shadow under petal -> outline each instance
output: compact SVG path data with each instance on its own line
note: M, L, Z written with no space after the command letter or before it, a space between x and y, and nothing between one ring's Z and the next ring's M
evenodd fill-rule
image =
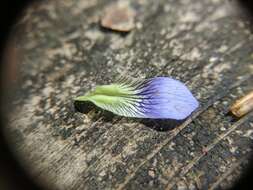
M173 129L182 124L185 120L181 120L165 119L142 119L140 122L146 126L154 130L162 132L167 131L173 130Z
M101 118L102 116L102 120L106 122L108 122L112 121L117 117L121 117L123 116L118 116L114 114L113 113L102 109L96 106L92 103L87 101L88 102L80 101L76 101L75 100L74 105L76 111L84 114L88 114L92 112L94 113L91 117L92 120L95 121ZM184 122L185 120L162 119L144 119L128 118L128 122L135 121L137 120L140 123L154 130L162 132L168 131L172 130Z
M86 114L95 109L95 105L90 102L76 101L74 103L75 111Z
M98 107L91 102L85 101L75 101L74 103L75 111L85 114L90 114L88 113L94 112L91 119L94 121L95 121L101 118L102 116L102 120L106 122L110 122L111 121L116 117L113 113L102 109Z

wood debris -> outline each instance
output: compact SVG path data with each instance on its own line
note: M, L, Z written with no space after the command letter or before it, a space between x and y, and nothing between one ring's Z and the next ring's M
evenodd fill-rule
M119 3L112 5L108 6L105 10L104 14L101 19L101 25L105 28L121 32L128 32L132 30L135 26L134 20L136 13L130 6L128 3L120 2Z
M240 117L248 113L252 110L253 110L253 89L252 91L248 93L248 94L241 98L236 101L235 102L231 107L230 110L230 112L236 116L236 117Z

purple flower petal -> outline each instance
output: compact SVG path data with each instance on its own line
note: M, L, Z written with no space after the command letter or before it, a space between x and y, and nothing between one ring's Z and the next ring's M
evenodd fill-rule
M139 103L139 110L143 113L145 118L164 119L173 119L180 120L184 119L190 115L199 105L198 101L196 99L184 84L177 80L166 77L158 77L147 80L143 85L141 89L138 89L138 97L139 95L141 100Z

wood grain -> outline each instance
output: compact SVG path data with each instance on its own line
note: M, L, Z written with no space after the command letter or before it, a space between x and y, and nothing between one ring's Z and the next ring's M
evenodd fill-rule
M208 1L196 0L180 1L162 0L129 1L129 5L136 13L134 30L126 34L106 30L100 26L100 19L103 12L115 0L73 1L62 0L41 2L31 6L17 25L14 38L18 49L22 54L19 67L19 84L13 104L15 108L10 116L10 125L5 129L9 142L23 166L33 175L35 180L44 186L56 189L206 189L226 188L233 185L241 175L235 168L240 168L244 171L250 158L253 129L252 113L248 114L238 121L227 113L231 105L237 98L252 90L253 70L252 64L253 36L250 29L250 18L244 14L240 5L230 1L212 0ZM123 118L92 107L88 111L86 105L75 106L73 100L77 96L82 95L97 84L105 84L115 81L120 75L138 78L146 78L156 76L169 76L180 80L188 86L200 102L201 106L191 117L181 122Z

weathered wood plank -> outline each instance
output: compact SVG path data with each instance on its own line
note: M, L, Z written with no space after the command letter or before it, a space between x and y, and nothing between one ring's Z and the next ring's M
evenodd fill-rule
M104 9L114 0L76 1L61 0L32 5L17 27L16 41L22 54L20 69L20 88L14 101L15 111L11 116L10 126L6 130L6 134L11 136L10 142L25 167L39 181L59 189L202 189L231 186L242 174L235 172L233 168L245 168L250 153L253 134L253 122L251 113L236 122L227 112L232 102L252 89L253 68L252 64L253 36L250 30L249 18L243 15L238 4L229 1L213 0L208 1L194 0L162 0L128 1L137 13L135 29L126 35L102 29L98 23ZM181 123L177 122L133 119L114 116L93 107L88 113L78 113L73 103L73 98L84 93L97 84L104 84L113 81L120 75L142 78L162 75L174 77L186 83L201 103L201 107L189 118ZM79 105L79 110L84 110L85 105Z

